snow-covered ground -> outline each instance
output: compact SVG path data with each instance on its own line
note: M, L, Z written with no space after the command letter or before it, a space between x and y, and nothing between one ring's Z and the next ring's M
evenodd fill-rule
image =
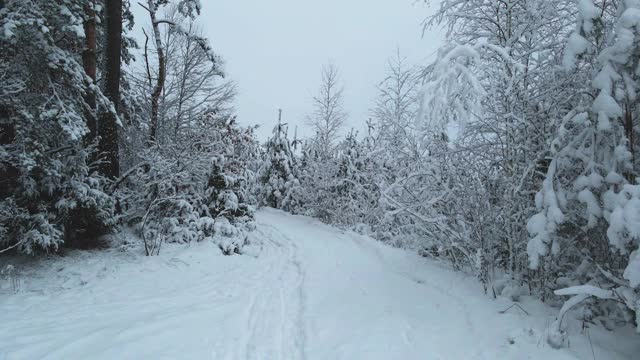
M578 321L571 323L570 348L559 350L551 349L545 342L545 328L554 318L557 311L525 296L520 303L530 316L515 307L502 314L512 303L509 299L484 296L477 280L402 250L391 248L363 236L335 229L308 218L291 216L275 210L263 210L258 215L258 230L252 234L255 255L223 256L215 245L204 243L185 246L166 246L159 257L145 258L128 251L73 252L63 258L52 258L31 266L22 265L20 291L13 295L8 281L3 280L0 292L0 359L546 359L638 359L640 343L631 330L611 332L595 326L582 333Z

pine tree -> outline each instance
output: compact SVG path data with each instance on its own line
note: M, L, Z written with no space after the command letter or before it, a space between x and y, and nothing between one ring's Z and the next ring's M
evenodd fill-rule
M209 210L212 217L217 218L221 216L227 217L231 222L238 222L252 220L255 204L250 190L255 180L255 174L251 170L251 163L257 161L257 144L251 128L246 129L240 128L233 117L227 120L219 119L216 125L217 129L214 139L218 143L220 155L214 156L207 186L207 192L209 200Z
M262 195L264 205L295 213L299 211L302 199L302 191L297 173L298 173L296 158L291 148L291 143L288 138L288 129L287 124L281 122L282 110L279 110L278 124L273 129L272 137L268 140L265 146L265 157L263 161L264 165L261 171Z
M85 146L85 138L91 133L87 125L91 120L86 110L93 104L87 104L88 94L93 94L98 107L109 108L112 104L93 83L93 79L86 74L82 62L82 51L84 44L83 24L85 16L85 1L54 2L29 0L6 1L0 12L0 22L5 30L0 34L0 72L3 78L0 82L0 146L0 247L16 248L20 252L33 253L39 250L55 250L65 243L78 246L87 246L87 241L112 229L115 224L113 199L104 192L105 180L96 176L89 162L92 149Z
M254 226L253 222L255 209L257 205L255 196L251 193L257 180L257 175L252 169L258 160L258 144L251 128L243 129L238 126L234 118L224 118L215 123L217 128L213 139L218 143L218 154L214 156L207 186L206 193L208 201L209 216L215 220L214 229L218 236L217 242L224 254L242 253L242 247L247 244L246 232L252 230Z

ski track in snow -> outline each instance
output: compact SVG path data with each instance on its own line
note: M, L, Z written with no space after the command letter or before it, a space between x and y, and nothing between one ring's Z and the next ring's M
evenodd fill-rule
M263 285L262 289L254 295L250 306L247 327L250 333L246 350L246 359L303 359L304 343L300 340L303 336L303 330L300 326L302 319L301 307L300 303L302 298L302 274L296 254L295 244L276 230L266 224L261 224L259 235L267 242L274 251L274 261L268 270L264 271L265 277L259 280Z
M364 236L329 227L309 218L288 215L273 209L258 212L258 229L251 236L261 249L256 256L222 256L215 245L203 243L190 246L168 246L159 257L150 258L126 256L113 251L56 259L28 282L21 292L14 295L0 285L0 360L33 359L340 359L592 359L591 350L587 339L574 323L570 349L554 350L545 344L544 328L555 317L555 311L531 299L522 303L533 315L527 316L516 311L498 314L512 303L503 297L495 300L482 294L480 285L473 279L403 250L391 248ZM640 350L637 339L593 328L589 330L597 359L632 359Z

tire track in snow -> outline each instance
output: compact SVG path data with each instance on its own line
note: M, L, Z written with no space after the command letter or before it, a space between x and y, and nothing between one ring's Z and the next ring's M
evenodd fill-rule
M295 324L295 331L294 335L296 340L297 349L299 350L300 359L304 360L307 358L305 353L306 347L306 331L304 321L306 298L304 290L305 280L305 274L302 266L300 262L297 258L297 246L294 245L296 249L296 257L293 263L295 267L298 279L297 288L297 294L298 298L297 307L297 314Z

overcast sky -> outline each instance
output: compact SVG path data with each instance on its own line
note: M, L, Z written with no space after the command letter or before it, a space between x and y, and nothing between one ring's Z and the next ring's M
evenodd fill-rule
M362 128L376 94L376 84L383 79L387 58L394 55L397 47L413 64L424 64L433 54L441 42L441 37L437 32L421 35L421 21L431 12L421 1L409 0L327 0L319 1L296 0L202 0L203 10L199 20L214 49L224 58L227 75L238 83L237 111L240 122L246 125L261 124L258 135L264 141L277 121L277 109L282 107L285 122L289 122L291 135L296 124L300 127L299 133L310 135L309 129L305 131L305 116L312 111L310 98L319 88L322 64L332 61L339 67L344 85L345 107L350 117L348 127Z

